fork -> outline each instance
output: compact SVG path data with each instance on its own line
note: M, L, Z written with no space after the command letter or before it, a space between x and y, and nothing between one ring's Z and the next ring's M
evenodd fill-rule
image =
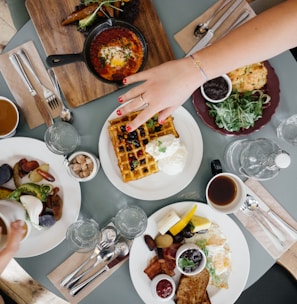
M103 241L101 241L94 249L94 250L91 256L88 257L82 264L69 274L61 281L60 286L67 286L78 272L82 269L93 259L99 255L102 250L103 249L108 245L107 242Z
M55 94L42 83L33 67L33 66L26 52L22 47L18 52L17 52L23 61L26 65L29 70L34 76L41 87L43 91L44 98L45 98L50 108L53 110L59 106L59 102L56 97Z

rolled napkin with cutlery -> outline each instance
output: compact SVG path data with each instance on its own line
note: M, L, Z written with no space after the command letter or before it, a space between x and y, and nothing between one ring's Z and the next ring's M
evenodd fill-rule
M235 215L243 225L256 239L275 260L277 262L282 265L297 279L297 222L267 190L257 181L253 179L249 179L245 181L247 188L247 194L249 195L257 201L258 206L250 207L249 211L247 206L235 212ZM249 205L253 204L251 201Z
M191 50L194 52L197 49L193 49L194 46L202 40L208 40L206 44L202 47L209 43L212 43L218 39L222 38L227 32L235 28L235 24L237 26L241 24L254 17L255 13L248 3L245 1L238 0L234 0L229 3L220 10L217 9L224 3L224 0L220 0L199 16L174 35L176 41L188 56ZM196 28L199 23L203 23L208 20L212 16L215 11L217 15L212 19L209 25L209 28L212 29L207 37L205 36L201 36L195 37L194 32ZM213 29L212 28L217 22L217 26ZM236 22L240 20L240 23Z
M14 67L11 63L9 56L14 53L19 54L23 48L29 56L39 78L46 87L52 91L54 91L54 89L49 78L47 71L39 54L32 40L25 43L5 53L0 55L0 70L7 84L27 123L30 129L32 129L43 124L44 120L38 109L34 96L32 96L23 81ZM37 95L43 98L43 91L40 85L24 63L23 67L29 79L37 93ZM45 103L45 109L49 110L50 115L54 118L58 117L62 109L60 101L58 97L59 103L56 108L51 109L49 105Z

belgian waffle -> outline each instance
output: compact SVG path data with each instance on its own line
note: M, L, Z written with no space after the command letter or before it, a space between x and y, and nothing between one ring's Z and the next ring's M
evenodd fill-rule
M179 137L174 125L172 116L169 116L165 121L163 125L160 125L157 120L158 116L156 115L149 120L134 131L129 133L126 130L127 123L132 120L138 115L139 111L137 112L133 112L126 116L117 118L109 121L110 125L108 129L114 150L117 157L118 163L122 176L124 182L135 180L148 176L159 171L157 163L153 157L145 152L145 147L147 143L154 138L169 134L173 134L175 137Z

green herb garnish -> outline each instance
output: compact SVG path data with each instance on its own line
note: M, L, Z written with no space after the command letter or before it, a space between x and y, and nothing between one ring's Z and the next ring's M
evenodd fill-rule
M193 262L194 261L187 258L179 258L178 264L180 268L184 269L186 268L190 268L195 266L195 263Z
M111 17L106 14L102 7L105 6L109 6L113 8L122 12L123 10L113 5L111 4L120 0L84 0L84 4L87 5L92 4L90 3L95 3L97 2L99 4L95 11L90 15L85 18L80 20L78 26L78 30L86 30L87 27L93 24L97 17L97 14L99 10L108 18Z
M254 126L255 122L262 117L263 111L263 105L266 104L270 101L270 96L264 93L260 90L255 90L242 93L235 91L224 101L219 103L206 103L209 108L209 115L214 118L217 126L226 130L230 132L237 132L243 129L247 129Z

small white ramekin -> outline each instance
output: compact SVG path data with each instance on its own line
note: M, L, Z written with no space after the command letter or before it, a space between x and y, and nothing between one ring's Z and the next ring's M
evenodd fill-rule
M178 248L176 255L176 266L178 271L183 274L187 276L195 275L199 273L205 268L206 264L206 257L203 251L196 245L192 243L185 243ZM189 250L198 250L201 254L202 255L202 259L200 263L198 268L195 271L191 272L186 272L180 267L178 263L181 256L184 252L188 251Z
M99 158L92 153L91 153L84 151L79 151L75 152L70 155L65 163L66 167L67 167L67 171L71 177L72 177L78 181L81 182L86 182L92 180L97 174L100 168L100 163ZM91 159L91 160L93 164L93 169L89 176L83 177L78 176L72 169L71 166L71 161L79 155L83 155Z
M220 77L224 78L227 83L228 87L228 91L227 93L223 98L219 99L213 99L208 96L205 92L204 87L205 84L200 87L201 93L204 99L210 102L214 103L218 103L223 101L227 99L230 95L232 91L232 84L231 80L227 74L224 74ZM212 81L211 79L210 81Z
M176 288L176 284L172 277L168 276L170 275L162 274L158 274L151 282L151 291L155 299L160 302L166 302L172 299L175 295ZM172 290L170 294L166 297L162 297L158 295L157 291L158 285L162 280L165 280L169 282L172 286Z

